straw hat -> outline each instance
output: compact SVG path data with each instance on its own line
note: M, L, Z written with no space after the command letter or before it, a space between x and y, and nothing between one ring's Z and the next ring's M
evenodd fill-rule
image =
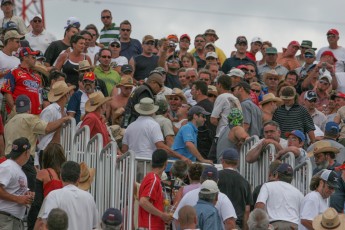
M90 70L94 69L93 68L93 66L91 66L88 60L83 60L79 62L79 64L78 69L74 69L77 71Z
M48 94L48 99L50 102L54 102L58 101L58 100L69 92L76 87L74 85L70 86L67 85L65 81L56 81L58 82L54 83Z
M123 137L125 132L125 129L120 127L119 125L113 125L108 127L110 128L112 134L116 141L122 140Z
M88 191L90 188L94 178L95 174L95 169L93 168L89 168L85 162L82 162L78 165L80 165L80 177L78 187L83 190L86 191Z
M279 83L281 81L283 76L278 74L275 70L274 71L273 69L269 71L264 73L263 76L263 81L266 82L266 78L269 77L273 77L278 78Z
M269 94L265 94L263 97L263 100L258 104L262 105L272 101L275 102L281 103L283 101L280 98L276 97L275 96L273 93L267 93Z
M85 111L88 112L92 112L96 110L99 107L108 101L112 100L111 99L111 97L104 97L103 93L99 91L98 91L89 95L89 99L86 103L85 106Z
M217 97L218 96L218 92L216 87L212 85L209 85L208 88L208 94L212 94L216 96Z
M328 208L321 214L315 217L312 223L313 228L316 230L329 230L327 229L338 230L345 229L345 215L343 214L338 214L338 212L333 208Z
M47 66L45 66L39 62L36 62L34 67L33 68L34 70L48 77L49 75L49 73L46 67Z
M169 95L165 95L166 99L169 101L171 97L177 96L183 101L181 102L186 104L187 102L187 100L182 90L178 88L173 88L172 93Z
M336 148L332 146L330 142L326 141L319 141L314 144L314 147L312 151L308 152L308 157L310 157L314 155L315 154L328 152L332 152L336 154L340 152L339 149Z
M123 86L127 87L134 86L133 79L130 75L123 75L121 78L121 79L120 83L116 85L117 88L121 86Z
M142 99L141 99L139 103L134 106L135 111L139 113L141 115L149 115L155 113L159 108L159 106L155 105L153 99L146 97Z

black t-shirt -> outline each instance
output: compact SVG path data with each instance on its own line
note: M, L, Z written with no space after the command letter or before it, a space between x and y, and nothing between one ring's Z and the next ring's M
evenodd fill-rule
M46 59L46 63L49 63L51 67L52 66L53 66L60 53L64 50L65 50L70 47L61 41L63 40L57 40L59 41L54 41L50 44L45 52L44 56Z
M219 171L219 178L218 185L219 189L222 193L226 194L231 201L235 209L237 217L236 224L242 227L242 223L246 205L252 205L252 196L249 182L235 170L227 169Z
M179 80L179 77L176 75L170 74L172 73L167 73L166 75L166 79L164 85L167 87L172 88L170 89L177 88L182 89L182 86Z
M143 80L148 77L151 71L158 67L158 61L159 57L155 55L148 57L142 55L138 55L133 58L135 63L135 66L134 79L138 81L141 80Z

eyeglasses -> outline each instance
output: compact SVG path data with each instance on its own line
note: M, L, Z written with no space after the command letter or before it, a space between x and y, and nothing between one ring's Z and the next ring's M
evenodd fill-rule
M305 54L305 58L314 58L314 55L310 54Z
M111 47L119 48L122 47L118 44L111 44Z
M100 57L105 58L111 59L111 56L104 56L106 55Z
M319 84L320 83L324 85L328 85L329 83L328 82L323 80L319 80Z
M152 41L144 43L144 45L150 45L154 46L156 44Z
M278 81L278 79L276 78L268 78L268 80L273 81Z
M298 138L294 137L291 137L286 139L289 141L298 141Z
M250 90L257 93L260 93L261 91L262 90L252 89Z
M188 76L184 77L188 80L190 79L190 76Z
M43 20L36 19L32 21L35 23L41 23L42 21Z
M132 29L121 29L121 31L128 32L132 31L130 30Z
M195 78L197 77L194 75L189 76L194 79Z
M179 58L174 58L176 59L170 59L166 62L171 63L179 63L180 59L179 61Z
M110 16L103 16L100 18L105 19L110 19L112 17Z
M196 43L200 43L205 42L204 40L195 40Z

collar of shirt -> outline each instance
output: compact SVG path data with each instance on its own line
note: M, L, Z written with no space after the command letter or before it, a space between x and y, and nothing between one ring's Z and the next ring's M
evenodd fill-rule
M193 128L194 132L196 132L197 134L198 130L197 127L191 122L186 123L188 124Z
M37 37L45 34L45 30L44 30L39 34L37 35L33 34L32 30L30 33L31 38L32 37Z

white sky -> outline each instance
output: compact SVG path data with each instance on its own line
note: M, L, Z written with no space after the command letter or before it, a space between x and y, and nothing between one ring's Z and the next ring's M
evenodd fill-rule
M291 40L313 40L313 46L319 48L328 44L325 35L328 29L335 28L340 32L340 45L345 45L345 25L343 13L345 8L345 0L318 1L314 0L291 0L287 1L275 0L243 0L239 1L229 0L215 0L211 1L201 0L175 0L171 1L161 0L53 0L44 0L47 30L55 34L58 39L62 38L68 17L74 16L80 19L82 28L92 22L100 29L102 25L100 18L100 14L103 9L108 9L112 11L114 22L118 24L127 18L132 24L132 37L140 40L146 34L151 34L156 38L160 38L172 33L179 35L187 33L194 39L195 34L203 33L208 28L214 28L220 38L215 44L223 49L228 57L233 49L236 37L240 35L245 35L249 41L255 36L259 36L264 40L270 40L279 51L282 47L286 47Z

